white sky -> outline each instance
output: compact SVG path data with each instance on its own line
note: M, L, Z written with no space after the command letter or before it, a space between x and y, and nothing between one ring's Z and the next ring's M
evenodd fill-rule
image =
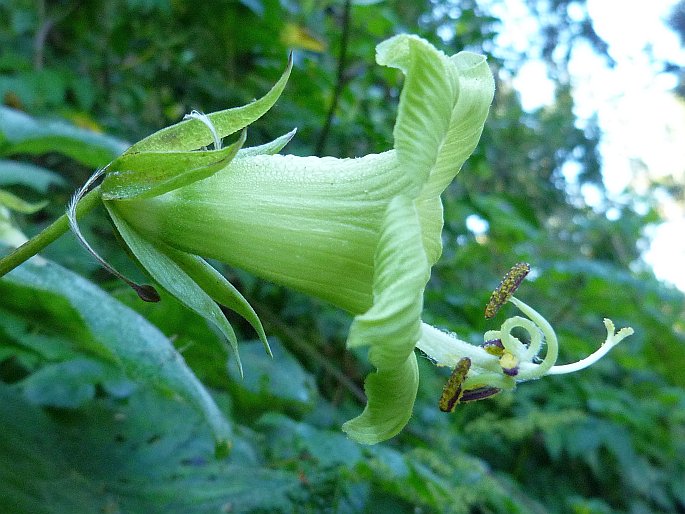
M622 193L629 186L638 193L646 193L650 181L669 177L681 184L685 184L685 103L670 92L677 82L673 76L661 73L652 61L670 60L681 65L685 64L685 51L681 48L677 37L664 23L677 0L588 0L588 9L598 35L609 44L609 51L617 66L610 70L589 46L574 49L571 70L578 115L582 120L597 115L603 134L601 149L603 160L603 176L608 191L615 198L622 198ZM685 291L685 210L664 196L660 199L659 210L667 222L646 232L653 242L644 256L646 261L651 264L657 276ZM531 40L537 39L537 26L521 0L493 2L493 12L505 19L505 28L497 45L524 51ZM553 101L553 84L548 80L544 63L535 60L527 62L513 82L519 91L524 109L534 109Z

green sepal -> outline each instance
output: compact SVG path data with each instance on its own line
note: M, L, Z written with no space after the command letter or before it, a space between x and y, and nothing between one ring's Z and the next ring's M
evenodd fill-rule
M238 141L231 145L220 150L204 151L175 151L126 153L112 162L108 167L108 172L101 186L103 200L141 199L157 196L206 178L226 167L237 154L246 140L246 130L243 130Z
M272 353L260 320L253 308L237 289L220 273L201 257L177 250L166 246L165 251L214 301L232 310L244 318L254 329L262 342L267 353L272 357Z
M370 345L369 359L378 371L369 375L364 383L368 402L361 415L343 425L343 429L352 438L364 444L374 444L396 435L407 423L411 415L418 387L418 372L414 348L421 335L421 314L423 306L423 291L429 277L429 268L421 239L419 215L413 201L405 196L397 196L389 204L385 214L381 236L374 259L373 306L365 313L356 317L351 326L347 344L349 348Z
M108 202L104 203L120 235L140 263L154 280L164 289L187 307L218 327L227 339L236 358L241 375L243 374L242 364L240 360L236 334L218 305L188 274L175 260L166 253L168 247L162 243L153 243L140 236L118 213L115 206Z
M265 144L253 147L243 148L238 152L238 157L262 155L274 155L281 151L290 141L296 133L297 129L293 129L293 130Z
M213 143L214 137L203 122L197 119L187 119L174 125L162 129L154 133L130 147L125 153L175 150L173 151L195 150ZM219 138L223 138L240 130L257 120L271 108L280 96L288 80L293 65L292 56L290 54L286 69L281 77L273 87L263 97L244 106L219 111L206 115L214 126Z
M32 203L27 202L16 196L4 190L0 189L0 207L5 207L13 211L23 214L32 214L39 211L49 203L46 201Z

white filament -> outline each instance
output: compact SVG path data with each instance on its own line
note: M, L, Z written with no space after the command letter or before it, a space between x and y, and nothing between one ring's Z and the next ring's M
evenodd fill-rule
M219 151L222 147L222 144L215 127L207 115L198 111L194 110L190 113L185 115L183 120L192 119L196 119L200 121L207 126L211 133L214 141L214 149Z
M68 204L67 211L67 216L69 225L77 240L102 266L115 275L119 276L118 272L112 269L110 265L93 249L82 234L79 227L76 214L76 209L79 202L92 186L104 173L106 168L100 168L93 173L89 178L75 193Z
M77 219L77 206L79 202L97 180L103 175L108 166L95 171L82 187L77 190L68 205L66 213L69 225L77 240L97 261L102 267L134 289L141 299L145 301L159 301L159 296L156 290L151 286L138 284L129 279L115 269L100 256L90 245L81 232Z

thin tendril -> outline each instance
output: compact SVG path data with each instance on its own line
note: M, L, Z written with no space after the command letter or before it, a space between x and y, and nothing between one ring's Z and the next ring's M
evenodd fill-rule
M76 215L76 208L79 202L88 191L93 184L105 173L107 166L95 171L82 187L77 190L68 205L67 210L67 216L70 228L78 241L97 261L103 268L116 277L123 281L133 289L142 300L149 302L156 302L160 300L160 296L153 286L144 284L142 285L136 283L126 277L115 269L100 256L90 245L83 235L79 227Z

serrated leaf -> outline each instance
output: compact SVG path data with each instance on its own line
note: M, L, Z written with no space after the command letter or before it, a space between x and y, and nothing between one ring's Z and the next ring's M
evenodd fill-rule
M38 120L24 113L4 106L0 106L0 154L5 155L25 154L38 155L50 152L56 152L67 156L89 167L97 167L105 164L127 149L128 144L115 138L80 128L60 120Z
M367 458L360 445L347 438L342 433L322 430L304 422L298 422L280 413L269 412L260 418L258 424L261 430L267 429L271 450L278 461L296 458L304 452L317 464L320 469L328 469L341 466L349 470L364 462Z
M236 335L230 324L217 304L186 272L183 268L170 257L165 251L167 247L161 243L154 244L140 236L118 213L115 206L110 203L105 203L109 213L119 233L138 261L158 284L187 307L195 312L219 328L228 341L237 361L242 376L242 364L240 360Z
M204 151L179 151L126 153L112 162L107 168L108 172L101 186L103 200L145 198L157 196L206 178L227 166L236 155L246 140L246 131L243 130L237 142L220 150Z
M486 505L491 512L504 512L512 514L523 514L533 512L546 512L544 508L512 486L512 483L492 474L487 465L481 460L450 446L421 448L399 451L384 445L378 445L367 449L368 456L361 465L369 469L373 481L382 484L383 490L393 493L414 505L424 505L426 510L437 512L466 513L476 511Z
M166 514L209 514L230 510L234 512L287 512L297 509L293 499L306 494L306 489L296 474L262 467L252 462L251 448L245 440L229 459L217 460L210 457L212 442L203 429L203 420L189 406L146 389L134 393L125 403L106 399L98 400L71 414L66 423L47 415L0 382L0 425L4 429L0 441L0 511L15 514L52 514L57 513L88 514L99 512Z
M162 129L133 145L126 153L158 151L174 151L195 150L213 143L214 139L212 134L204 123L197 119L187 119L174 125ZM216 112L206 115L214 126L219 138L223 138L248 126L268 111L278 99L284 88L291 72L293 63L291 54L285 72L271 90L261 98L247 105Z
M18 316L28 316L56 332L69 335L73 339L75 348L82 344L81 339L89 340L87 348L95 346L100 349L93 351L120 365L128 377L140 383L148 383L168 395L188 403L201 413L214 435L218 451L225 452L230 443L231 428L211 397L164 335L143 318L117 301L93 284L79 276L55 264L44 261L40 264L28 261L5 276L0 281L0 305Z

